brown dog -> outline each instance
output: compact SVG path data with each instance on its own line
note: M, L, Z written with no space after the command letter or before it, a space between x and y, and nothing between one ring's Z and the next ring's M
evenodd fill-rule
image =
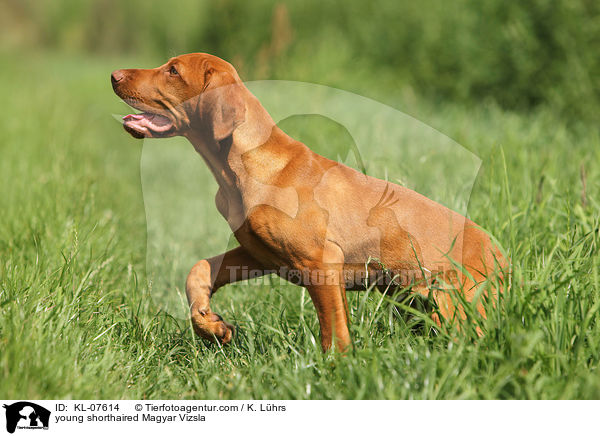
M186 288L194 329L201 337L226 343L232 339L234 328L210 309L209 301L213 293L225 284L248 278L247 272L276 273L306 287L316 308L321 330L321 343L324 350L330 348L334 340L340 350L350 345L345 290L364 288L375 282L381 290L406 286L421 294L432 295L443 317L465 316L464 310L452 295L458 291L466 301L472 301L487 278L502 269L506 263L487 235L468 219L407 188L367 176L349 167L318 155L280 130L266 111L244 85L230 64L212 55L198 53L178 56L156 69L130 69L113 71L111 78L114 92L132 107L144 112L124 117L124 128L136 138L185 136L206 162L219 185L215 206L228 222L241 246L215 257L199 261L187 277ZM496 287L488 285L482 293L496 297ZM485 317L483 305L479 301L476 308Z

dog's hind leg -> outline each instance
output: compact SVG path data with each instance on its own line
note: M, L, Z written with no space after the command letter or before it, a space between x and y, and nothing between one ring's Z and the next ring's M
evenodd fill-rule
M191 312L191 318L194 331L201 337L210 341L218 341L225 344L231 341L235 330L233 326L225 321L217 314L212 311L209 304L211 296L221 287L229 283L247 279L250 271L252 278L266 274L265 268L257 261L242 247L238 247L220 255L197 262L191 270L186 280L186 292Z

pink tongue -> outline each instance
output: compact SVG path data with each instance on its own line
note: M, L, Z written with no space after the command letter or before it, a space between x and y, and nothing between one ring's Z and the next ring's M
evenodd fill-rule
M171 121L167 118L161 115L145 112L147 113L135 114L130 114L123 117L124 124L129 127L139 131L149 130L157 132L164 132L168 130L172 127Z
M144 118L145 117L141 114L129 114L123 117L124 122L125 121L134 120L139 120Z

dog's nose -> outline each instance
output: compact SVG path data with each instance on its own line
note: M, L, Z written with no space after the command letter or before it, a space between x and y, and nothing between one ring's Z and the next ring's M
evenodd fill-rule
M116 70L112 72L111 77L111 81L113 85L121 81L125 76L125 72L124 74L123 70Z

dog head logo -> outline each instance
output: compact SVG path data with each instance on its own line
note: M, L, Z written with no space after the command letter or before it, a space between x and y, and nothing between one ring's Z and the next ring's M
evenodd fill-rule
M9 433L14 433L16 429L48 429L51 412L43 407L31 402L23 402L15 402L11 405L2 405L6 410L6 428Z

